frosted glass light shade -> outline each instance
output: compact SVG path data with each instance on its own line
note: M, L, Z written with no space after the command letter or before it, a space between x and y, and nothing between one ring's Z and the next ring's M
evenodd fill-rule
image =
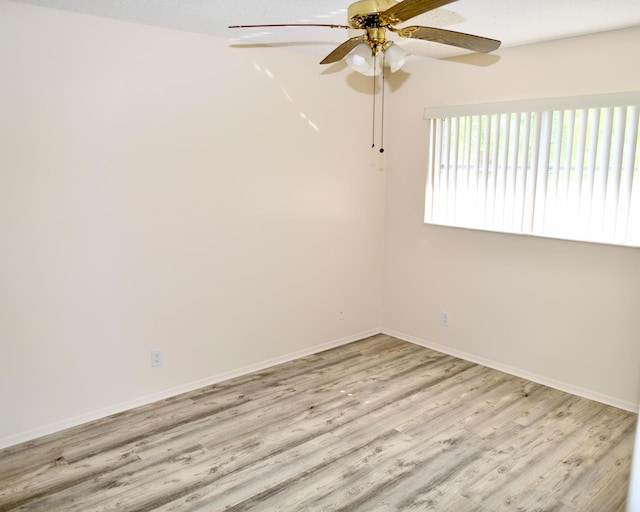
M375 56L371 55L370 58L370 65L368 71L364 74L367 76L377 76L381 74L383 70L383 64L382 55L383 54L379 53Z
M373 58L372 51L369 45L365 43L358 44L348 56L346 60L349 67L355 71L366 75L372 66Z
M369 45L365 43L361 43L354 48L351 53L347 56L346 61L351 69L367 76L373 76L382 73L383 64L382 51L379 51L376 56ZM384 64L388 66L392 72L399 70L403 66L407 53L400 47L395 44L391 44L384 52Z
M396 44L391 44L385 52L385 62L389 67L392 72L398 71L404 64L407 53L399 46Z

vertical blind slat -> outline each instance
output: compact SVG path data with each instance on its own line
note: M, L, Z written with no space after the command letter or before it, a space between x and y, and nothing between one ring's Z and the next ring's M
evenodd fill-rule
M572 216L570 199L569 194L570 186L572 175L572 157L574 145L574 134L576 118L576 114L575 110L565 111L566 131L564 142L564 151L562 165L562 178L559 184L558 199L561 206L564 210L564 214L561 220L562 230L566 232L570 230L570 224L569 220Z
M534 233L542 233L545 225L546 198L549 170L550 151L552 123L552 112L546 111L541 114L541 127L539 143L534 149L538 152L538 159L536 187L534 217Z
M520 186L518 196L518 203L519 205L517 222L513 228L518 228L518 231L524 232L525 228L524 224L526 203L527 179L530 159L529 142L531 131L531 113L524 113L524 118L523 123L524 129L521 142L521 147L520 151L521 157L521 173Z
M607 190L610 167L611 149L611 142L613 131L613 108L601 109L601 117L602 121L598 135L598 145L596 166L594 172L594 186L591 204L590 229L592 235L597 236L604 236L604 228L605 200Z
M490 146L490 138L488 135L492 130L492 116L483 116L483 122L485 126L484 135L483 164L482 162L483 176L483 182L481 187L482 191L481 196L481 201L479 205L478 219L482 219L483 225L486 225L486 208L489 184Z
M510 121L511 125L510 132L509 150L507 168L507 174L505 206L505 221L504 228L508 231L513 231L516 220L515 215L517 208L517 186L519 177L518 168L518 163L520 144L520 125L521 121L520 114L517 113L510 116Z
M582 197L585 169L586 142L588 131L588 111L583 109L576 112L579 122L579 127L576 139L576 151L573 158L574 176L571 197L572 197L571 206L571 216L569 220L570 229L574 232L578 232L580 228L580 210L583 198Z
M437 201L438 197L434 190L436 183L436 174L435 170L439 160L439 142L438 138L440 134L438 127L442 121L441 119L431 119L429 123L429 161L426 186L425 191L425 220L426 222L434 218L434 207Z
M498 158L500 131L500 121L498 115L492 115L492 129L490 139L491 153L490 160L489 179L487 196L486 201L485 218L488 225L492 226L495 218L495 202L497 182Z
M458 169L459 143L460 117L453 118L451 133L451 151L448 181L448 205L447 218L455 221L456 204Z
M498 146L496 152L496 176L493 226L497 229L502 229L504 222L504 212L506 188L506 178L509 146L510 116L507 114L501 114L499 124L499 132L497 142Z
M447 211L448 188L449 176L449 169L450 151L451 145L450 141L451 133L451 127L452 119L446 119L445 121L443 143L443 148L442 152L444 160L444 164L441 168L440 192L441 196L444 200L441 203L439 212L441 220L445 222L449 222L446 215Z
M468 207L470 194L469 188L470 180L470 164L472 140L472 117L467 115L464 119L465 123L464 130L464 142L463 146L464 150L461 176L462 182L460 185L461 194L459 198L463 207L464 208L458 208L457 212L462 214L460 221L464 226L469 225Z
M626 126L627 108L617 107L614 111L613 127L611 145L611 156L605 196L605 207L603 223L603 233L612 241L617 241L618 224L624 222L617 216L620 191Z
M597 164L598 136L600 124L600 109L589 109L589 116L590 121L588 124L589 131L588 138L585 142L586 146L586 160L585 173L583 187L583 192L581 196L579 230L579 234L587 239L592 232L589 223L591 215L595 176L595 172Z
M549 140L549 172L547 173L548 185L545 197L545 225L557 229L557 199L559 183L562 141L564 120L564 111L558 111L550 113Z
M640 246L640 141L639 136L640 110L640 106L635 106L630 109L629 122L625 147L625 193L628 205L626 219L627 223L626 228L625 238L628 243Z
M481 116L474 116L474 145L473 160L474 176L472 188L473 192L473 199L471 211L473 226L478 226L478 215L480 204L481 192L480 188L482 164L480 157L481 157L481 140L483 117Z
M539 153L537 149L539 147L542 128L542 119L540 113L532 113L533 133L533 137L531 147L531 159L528 171L526 203L524 224L528 232L533 233L534 229L534 216L537 181Z

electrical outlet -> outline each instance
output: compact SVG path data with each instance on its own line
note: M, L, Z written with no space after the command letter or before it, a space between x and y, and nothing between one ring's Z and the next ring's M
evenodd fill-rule
M451 318L450 312L444 311L441 314L441 325L445 327L449 327Z
M163 360L162 355L162 351L158 349L154 350L152 350L151 355L151 363L152 367L161 366Z
M344 320L344 310L340 309L338 313L338 320Z

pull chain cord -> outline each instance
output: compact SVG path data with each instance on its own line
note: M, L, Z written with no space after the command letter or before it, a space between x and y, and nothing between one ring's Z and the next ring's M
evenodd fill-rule
M385 95L385 55L383 51L382 56L382 86L381 109L381 130L380 147L379 152L384 153L384 117ZM372 121L372 143L371 148L375 148L375 133L376 111L376 82L377 72L376 74L377 59L374 58L373 63L374 69L372 78L373 90L372 98L373 96Z
M385 54L383 51L382 58L382 87L381 110L381 131L380 148L379 152L382 153L384 152L384 111L385 101L384 103L385 97Z
M376 65L377 59L374 58L373 61L374 70L372 78L373 89L373 93L372 95L373 99L372 118L372 143L371 148L375 148L375 123L376 115L375 117L376 111Z

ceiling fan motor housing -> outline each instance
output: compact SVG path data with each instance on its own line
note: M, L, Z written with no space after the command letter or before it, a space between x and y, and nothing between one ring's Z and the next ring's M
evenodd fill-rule
M394 0L359 0L348 7L349 25L354 28L367 30L366 43L371 47L372 55L376 55L381 51L385 51L392 42L386 40L385 21L380 19L380 14L398 3Z
M364 19L374 20L372 19L379 19L378 16L372 16L383 12L397 4L396 0L360 0L348 6L348 14L349 24L355 28L367 28L362 25Z

